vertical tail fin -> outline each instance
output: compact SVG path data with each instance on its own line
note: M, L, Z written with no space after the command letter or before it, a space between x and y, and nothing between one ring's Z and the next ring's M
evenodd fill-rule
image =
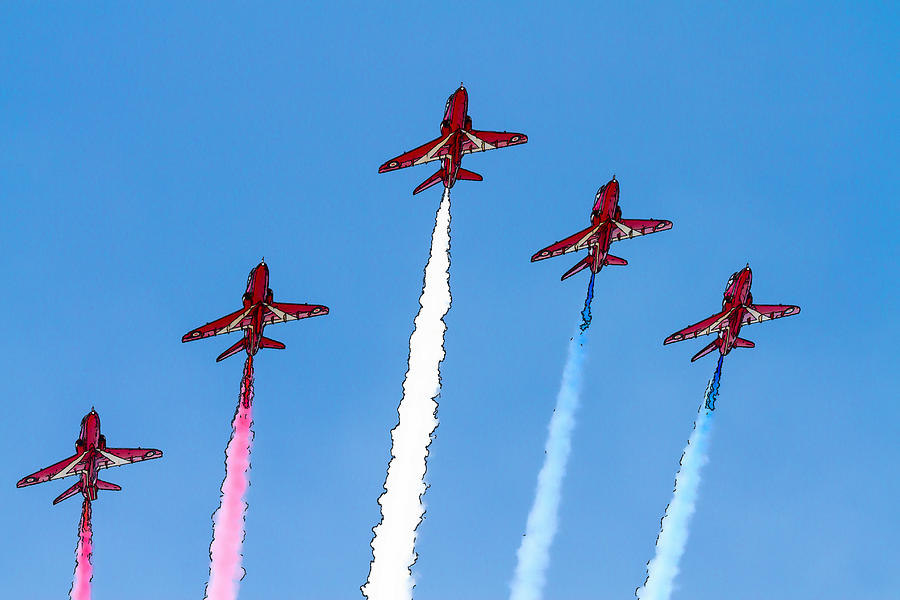
M247 340L246 336L240 340L217 357L217 363L247 348Z
M444 170L442 166L439 170L430 177L421 183L413 192L414 195L444 180Z

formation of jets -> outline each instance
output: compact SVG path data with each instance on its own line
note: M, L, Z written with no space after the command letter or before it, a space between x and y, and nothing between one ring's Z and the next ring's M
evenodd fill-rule
M414 195L440 182L449 190L458 180L481 181L483 177L461 167L462 155L526 143L529 139L522 133L474 130L468 111L468 93L461 84L448 99L440 129L440 137L388 161L378 169L381 173L438 160L441 168L413 190ZM243 351L253 357L260 348L283 349L285 345L262 335L267 325L329 314L328 306L275 302L269 283L269 270L264 260L251 270L242 300L243 308L184 334L182 343L233 332L242 332L242 338L216 358L217 362ZM587 268L596 275L605 265L627 265L627 260L609 254L613 242L672 229L672 221L650 219L623 219L619 199L619 184L615 176L597 192L588 227L535 253L532 262L586 249L587 255L561 276L563 280ZM80 492L89 501L95 501L99 490L121 490L119 486L99 479L98 470L161 457L161 450L138 448L109 448L100 430L99 415L93 409L83 418L75 455L21 479L16 487L23 487L76 475L79 480L54 500L53 505ZM741 326L797 314L801 308L791 305L755 305L750 293L751 273L749 265L731 276L725 289L722 311L698 323L670 335L664 345L716 332L716 339L693 356L692 362L717 349L723 357L734 348L753 348L754 343L739 337Z

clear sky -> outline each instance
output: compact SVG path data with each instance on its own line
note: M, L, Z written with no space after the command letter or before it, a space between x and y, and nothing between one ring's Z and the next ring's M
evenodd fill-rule
M666 335L717 311L728 275L750 261L756 302L799 304L801 315L743 330L758 346L726 358L710 454L675 599L895 599L900 586L897 363L898 153L898 7L889 3L773 3L733 6L458 2L449 4L175 4L5 5L0 11L0 264L4 337L0 358L8 371L1 470L3 598L61 598L71 585L79 502L50 505L65 482L15 489L19 477L71 454L81 418L94 405L110 445L163 448L164 459L104 472L123 492L103 492L94 507L96 599L202 598L212 524L242 360L213 361L237 336L181 345L182 333L238 308L247 272L265 255L276 300L327 304L331 315L266 330L288 348L258 354L253 459L242 598L357 598L365 578L407 353L440 188L412 197L411 190L434 171L431 165L379 176L380 163L437 135L445 99L464 80L475 128L525 131L529 144L467 157L463 166L485 175L482 183L462 182L452 189L452 289L437 436L429 464L426 519L420 529L417 600L506 598L570 338L579 323L587 276L558 281L575 256L530 264L532 252L585 226L596 189L617 173L625 218L670 218L674 230L613 246L630 266L606 268L598 277L587 371L546 591L547 599L629 598L642 582L682 449L716 359L688 362L705 340L662 347Z

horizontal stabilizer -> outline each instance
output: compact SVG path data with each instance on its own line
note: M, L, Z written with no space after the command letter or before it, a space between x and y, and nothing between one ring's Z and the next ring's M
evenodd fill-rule
M484 179L480 174L461 168L459 168L457 172L457 180L481 181Z
M217 362L221 361L227 358L236 354L242 350L246 349L247 345L246 337L240 338L240 340L217 357Z
M735 342L734 347L739 348L755 348L755 343L751 341L741 338L736 338Z
M606 260L606 264L609 265L620 266L624 266L628 264L627 260L611 255L607 255Z
M577 263L561 277L561 280L564 280L579 272L584 269L592 266L593 258L590 254Z
M285 349L285 345L282 343L262 336L260 343L260 348L281 349Z
M54 506L55 505L72 496L80 492L81 490L82 481L79 480L56 498L53 502Z
M97 488L101 490L114 491L121 491L121 486L98 479L97 480Z
M720 340L721 339L717 338L692 357L691 362L693 362L712 352L713 350L720 349Z
M423 182L416 188L413 193L414 195L434 185L443 181L443 167L435 173L430 177Z

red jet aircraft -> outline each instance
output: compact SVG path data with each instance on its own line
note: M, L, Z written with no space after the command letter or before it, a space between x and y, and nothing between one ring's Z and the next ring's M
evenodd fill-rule
M246 291L243 296L243 308L237 311L189 332L183 336L182 343L240 330L244 331L244 337L217 357L217 363L245 349L250 356L255 355L260 348L285 349L285 344L263 336L263 330L266 325L328 314L328 307L320 305L294 304L274 302L272 290L268 287L269 275L268 268L264 261L250 271Z
M441 168L416 188L412 194L416 194L442 181L447 189L452 188L457 180L482 181L481 175L461 168L461 161L464 154L489 150L527 142L527 135L516 133L472 130L472 118L467 114L468 98L466 90L462 84L448 99L440 129L441 133L440 137L388 161L379 168L379 173L391 171L436 160L441 160Z
M594 275L606 265L627 265L627 260L608 254L612 242L671 229L672 223L666 220L634 220L621 218L621 209L618 204L619 194L619 185L615 177L600 188L596 195L596 200L590 216L591 226L538 252L530 259L533 262L588 248L589 254L561 277L561 281L586 268L590 268Z
M726 286L721 312L671 335L663 343L668 344L712 333L719 333L716 339L691 358L692 362L718 349L721 355L725 356L734 348L752 348L756 345L751 341L738 337L742 326L800 313L800 307L791 305L754 305L750 290L752 277L749 265L731 276Z
M79 438L76 442L76 451L75 455L21 479L17 484L19 488L74 475L79 475L79 481L62 493L53 501L54 505L80 492L88 501L95 501L99 490L119 491L123 488L117 485L98 479L98 470L161 457L163 452L156 449L134 448L107 448L105 436L100 433L100 421L97 413L93 408L82 420Z

